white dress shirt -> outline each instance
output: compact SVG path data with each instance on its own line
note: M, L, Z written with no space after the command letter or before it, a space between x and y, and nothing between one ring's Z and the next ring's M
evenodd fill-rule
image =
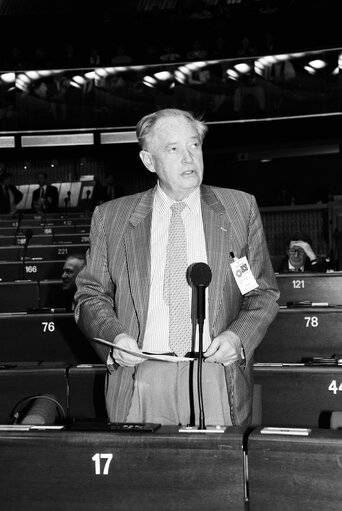
M143 344L143 351L154 353L166 353L171 351L168 343L169 335L169 314L168 307L163 298L164 275L168 237L168 229L172 213L170 207L175 202L166 195L158 184L154 199L151 227L151 282L146 329ZM187 255L188 265L199 262L207 263L207 257L200 198L200 190L198 186L184 201L187 206L182 212L187 242ZM203 352L207 349L211 341L209 333L208 320L208 299L206 293L206 318L204 322L203 341ZM189 285L189 299L191 304L192 289ZM198 333L197 331L195 347L198 351Z

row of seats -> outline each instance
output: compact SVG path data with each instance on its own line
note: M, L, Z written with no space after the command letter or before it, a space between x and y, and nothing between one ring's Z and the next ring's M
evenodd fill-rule
M2 333L0 344L0 362L28 362L34 360L49 362L86 363L96 363L100 361L93 348L75 322L73 312L43 313L6 313L0 314L0 328Z
M276 275L280 291L280 311L256 351L254 375L256 386L261 388L261 424L279 425L283 424L300 425L309 424L314 427L327 427L330 413L339 409L340 368L331 357L339 352L339 335L342 318L342 308L339 302L342 295L342 271L323 274L292 274ZM27 252L28 260L20 261L20 246L0 247L0 255L6 253L19 259L10 263L0 262L0 327L3 332L0 361L7 363L33 361L96 364L100 362L93 348L74 322L74 315L63 310L63 295L60 283L63 262L70 251L85 251L89 245L85 242L77 244L45 244L29 246ZM37 250L46 260L34 260L31 254L39 255L29 249ZM25 282L14 282L24 277ZM306 406L299 405L304 399ZM330 362L329 367L321 366ZM310 387L316 390L310 393ZM72 236L68 233L63 236Z
M89 234L87 233L65 232L67 233L55 233L39 234L35 234L31 239L30 245L49 245L58 244L56 245L65 244L89 244ZM0 235L0 247L10 247L14 245L25 245L26 239L26 235L23 233L19 235Z
M65 216L59 217L46 217L29 218L25 216L22 220L12 219L6 219L0 218L0 229L9 227L16 228L27 228L41 226L57 226L86 225L90 225L90 218L82 216L76 217L72 216L72 217Z
M280 309L275 319L268 329L263 340L256 350L254 360L254 383L261 386L261 423L277 427L283 426L329 428L332 414L341 410L342 372L342 354L342 345L340 335L342 324L342 271L321 274L293 273L276 275L280 293L279 303Z
M20 413L24 413L25 408L20 406L20 403L35 395L53 395L65 412L66 420L70 421L81 419L104 419L106 415L104 396L104 381L106 369L104 365L88 364L82 365L64 362L33 360L36 353L33 348L33 353L30 361L22 362L1 362L0 367L0 424L12 424L14 420L14 413L17 409ZM56 422L61 422L61 416Z
M33 235L50 234L56 235L57 234L78 233L82 233L89 234L89 223L80 223L82 224L68 225L46 225L48 224L32 225L28 226L23 229L18 231L15 227L0 227L0 237L5 236L15 237L19 234L24 237L26 232L30 229Z
M0 261L21 261L25 258L25 261L52 260L65 259L71 252L78 252L85 253L88 247L88 244L71 244L70 245L64 244L61 246L57 244L49 245L34 245L26 247L22 245L12 246L0 246Z

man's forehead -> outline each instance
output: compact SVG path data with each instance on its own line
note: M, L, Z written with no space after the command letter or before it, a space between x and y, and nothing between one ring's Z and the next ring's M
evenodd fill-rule
M179 116L180 117L169 117L161 118L156 122L151 131L151 139L158 139L166 142L169 141L171 142L180 138L180 129L184 128L188 130L190 135L195 138L199 137L197 131L193 123L187 119L183 117Z

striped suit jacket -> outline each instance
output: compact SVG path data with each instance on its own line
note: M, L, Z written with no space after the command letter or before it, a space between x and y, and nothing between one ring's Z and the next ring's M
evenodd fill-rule
M244 348L245 360L226 366L225 371L231 416L233 425L246 425L250 423L251 417L253 378L253 352L262 340L268 327L277 314L279 293L275 277L270 260L259 211L254 196L235 190L201 185L201 204L208 262L212 272L212 280L208 288L209 312L208 317L210 334L212 339L225 330L229 329L238 335ZM107 202L96 208L93 214L90 232L90 247L87 253L87 264L77 277L75 320L88 338L99 337L111 342L120 333L127 333L138 341L138 347L142 347L147 316L150 284L150 231L155 188L145 192ZM115 366L108 367L106 387L106 399L108 415L112 421L125 421L131 402L133 390L133 369ZM233 276L231 268L231 251L237 257L246 256L259 287L242 296ZM94 347L105 363L109 352L104 345L94 342Z

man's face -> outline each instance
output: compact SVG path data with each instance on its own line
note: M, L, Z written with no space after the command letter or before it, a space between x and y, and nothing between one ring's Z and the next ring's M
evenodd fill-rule
M183 117L160 118L152 129L147 151L141 151L140 155L145 165L151 172L155 172L159 179L160 185L164 192L171 198L175 200L182 200L201 184L203 177L203 165L202 144L199 136L193 124Z
M44 174L38 174L38 178L37 179L39 186L44 186L46 183L46 178Z
M290 244L288 251L289 260L293 267L297 269L298 268L303 267L305 262L306 256L305 252L301 246L300 248L297 244L296 246L296 241L291 241Z
M64 291L76 291L76 285L75 281L76 277L79 272L83 267L83 262L78 259L74 258L70 258L66 260L66 261L63 267L62 280L62 287Z

